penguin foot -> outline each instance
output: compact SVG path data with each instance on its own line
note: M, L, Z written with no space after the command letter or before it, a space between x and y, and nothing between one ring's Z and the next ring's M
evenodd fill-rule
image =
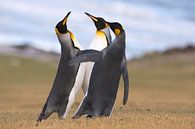
M60 117L57 118L61 120L62 120L66 119L62 116Z
M79 116L73 116L72 119L79 119L81 117Z
M95 117L93 116L88 114L86 117L88 119Z
M39 126L40 121L37 121L35 125L35 126Z

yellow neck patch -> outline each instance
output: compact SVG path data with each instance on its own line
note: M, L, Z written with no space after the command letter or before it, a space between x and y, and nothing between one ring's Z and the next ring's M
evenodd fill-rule
M75 43L76 39L73 33L69 31L70 37Z
M114 31L115 35L119 35L121 31L119 30L121 29L115 29Z
M105 33L101 31L96 31L96 35L100 37L105 37Z

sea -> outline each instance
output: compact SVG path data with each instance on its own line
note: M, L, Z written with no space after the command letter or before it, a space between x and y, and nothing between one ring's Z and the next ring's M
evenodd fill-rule
M83 12L87 12L99 17L102 17L108 21L116 21L122 24L126 32L126 54L129 59L140 56L151 51L163 51L172 47L183 47L190 44L195 45L195 0L120 0L48 0L5 0L7 1L0 0L0 44L16 45L17 44L28 44L38 48L50 51L60 52L60 46L54 30L57 23L65 16L68 11L72 11L72 12L68 20L68 29L75 34L76 38L86 50L94 38L96 29L92 21Z

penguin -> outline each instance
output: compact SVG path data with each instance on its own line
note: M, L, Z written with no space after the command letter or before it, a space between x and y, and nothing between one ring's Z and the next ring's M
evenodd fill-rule
M123 105L125 105L127 103L129 91L129 78L127 64L127 58L125 53L123 59L121 66L122 68L122 77L124 85L124 90ZM113 32L116 37L120 31L120 29L119 31L116 27L116 29L111 29ZM109 23L107 20L106 22L110 25L114 24L113 23Z
M77 64L73 65L69 65L68 62L70 60L80 51L81 46L80 46L72 32L67 29L67 19L71 12L68 12L64 19L62 20L56 25L55 30L56 34L61 46L61 56L56 76L52 88L45 104L37 120L37 123L43 121L41 120L46 119L54 112L58 113L57 114L59 119L61 119L65 118L72 105L74 101L74 98L76 94L81 87L83 82L85 70L85 63Z
M109 25L111 29L115 34L116 36L112 43L101 51L94 50L90 49L88 50L80 51L75 58L71 59L69 62L70 65L74 65L78 63L83 62L90 61L95 62L91 75L91 78L89 83L89 87L85 97L83 99L78 109L75 113L73 117L74 118L78 118L82 116L83 115L87 115L87 117L106 116L110 116L111 113L114 105L118 89L119 83L120 78L122 73L124 72L124 77L127 81L124 83L128 83L128 73L127 69L125 67L125 60L124 62L125 50L126 44L125 31L120 23L116 22L112 23L107 22ZM129 84L126 84L125 85L125 91L126 89L123 100L123 104L126 104L128 97Z
M94 22L96 29L96 34L92 42L88 48L89 49L99 50L100 51L106 47L111 43L111 36L109 26L106 22L102 17L96 17L86 12L84 13L88 16L89 16L90 19ZM84 93L86 93L88 88L91 75L91 72L93 68L94 63L92 62L87 62L86 65L86 69L83 85L83 89Z

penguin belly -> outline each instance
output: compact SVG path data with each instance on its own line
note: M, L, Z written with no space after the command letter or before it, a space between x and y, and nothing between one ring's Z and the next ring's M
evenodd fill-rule
M80 64L76 77L74 84L69 96L68 101L67 107L65 112L63 116L63 118L67 118L66 117L72 106L74 104L75 98L78 93L78 92L82 86L85 74L86 63L80 63Z
M107 47L107 42L106 37L96 36L92 43L91 44L88 49L92 49L100 51L106 47ZM84 79L83 90L85 94L86 94L86 93L88 89L90 79L92 70L94 65L94 62L86 62L86 70Z

